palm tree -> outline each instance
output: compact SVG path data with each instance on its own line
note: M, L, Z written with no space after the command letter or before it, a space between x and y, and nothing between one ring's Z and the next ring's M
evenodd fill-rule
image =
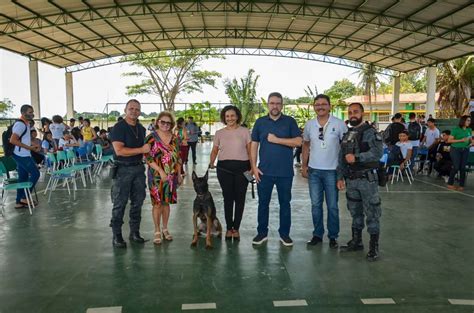
M443 63L438 67L437 76L437 88L439 91L438 103L440 108L440 116L445 118L452 117L459 117L466 113L471 93L471 86L474 75L474 55L461 58Z
M364 95L368 96L369 107L370 115L372 115L373 108L372 107L372 94L376 100L376 93L377 87L380 83L377 73L380 69L376 66L372 64L364 64L357 72L360 80L359 83L359 87L363 89Z
M242 123L248 125L254 121L260 103L257 98L256 91L256 85L260 75L253 76L255 72L253 69L250 69L245 77L240 79L240 83L235 77L232 81L226 80L225 84L226 92L230 100L230 102L239 108L241 112L242 116Z

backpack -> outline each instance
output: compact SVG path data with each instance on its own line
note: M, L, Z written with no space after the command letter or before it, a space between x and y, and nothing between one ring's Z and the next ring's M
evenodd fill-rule
M422 132L421 126L419 123L415 122L410 122L408 125L409 140L420 140L421 136L421 130Z
M13 131L12 133L13 126L18 122L21 122L26 125L23 120L17 119L17 120L7 128L7 130L2 133L2 139L4 152L5 156L9 156L13 155L13 154L15 147L10 141ZM26 126L25 129L19 137L20 142L21 142L22 138L26 133L28 128ZM19 147L19 151L23 148Z
M403 155L402 155L400 147L396 145L391 145L393 146L388 147L388 154L387 163L387 167L389 167L392 165L400 165L403 160Z
M383 133L383 142L387 145L389 146L394 145L399 141L399 135L405 128L403 124L399 123L393 123L389 125L388 126Z

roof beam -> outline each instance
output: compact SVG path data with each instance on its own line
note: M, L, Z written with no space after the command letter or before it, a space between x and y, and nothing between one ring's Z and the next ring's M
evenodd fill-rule
M344 37L341 41L336 44L339 45L346 40L347 40L357 33L358 32L367 26L366 24L362 24L360 27L348 35ZM400 3L400 0L395 0L395 2L391 4L383 10L378 14L383 14L385 13ZM328 52L329 53L335 48L331 48ZM370 22L372 23L375 19L375 16ZM349 51L344 54L345 55L347 54L351 51Z
M119 5L116 1L117 0L113 0L116 5L120 7L120 9L132 24L148 39L148 42L152 43L153 46L158 50L160 50L151 39L139 25L135 22L133 18L130 17L124 9L124 8Z
M83 27L94 34L102 40L102 42L106 42L110 45L112 46L114 45L110 42L103 36L88 26L84 23L80 21L73 15L52 0L48 0L48 2L60 10L65 14L74 20L78 23ZM124 54L126 52L116 47L113 48L117 49L120 52Z
M415 32L419 31L427 25L432 25L437 22L458 12L465 9L467 7L473 5L473 4L468 2L461 7L459 7L443 15L432 21L428 24L426 24L416 30ZM386 44L384 45L386 46L390 46L397 42L406 38L412 35L412 32L409 32L409 33ZM410 17L416 14L425 9L431 5L437 2L436 0L432 0L428 5L410 14L409 17ZM416 46L420 45L420 43L415 44L417 45L412 45L411 47L403 49L403 52L408 52L406 51ZM387 29L383 32L377 35L368 40L371 40L379 36L389 29ZM449 28L448 30L444 32L441 36L442 36L450 32ZM359 60L369 55L367 54L362 57L357 59ZM423 42L423 43L429 41L428 39Z
M104 19L104 18L93 6L89 4L87 0L82 0L82 4L83 3L87 6L96 14L100 17L103 18L107 25L122 36L120 39L121 40L123 38L129 41L129 43L133 45L136 49L142 53L144 52L141 48L136 45L132 40L112 24L108 19ZM120 7L116 7L119 9L120 9Z
M402 18L398 16L387 14L380 14L364 10L356 10L345 7L332 6L329 11L331 14L330 18L335 20L342 19L347 13L351 13L352 21L362 23L376 27L387 27L397 29L404 31L408 30L413 33L417 33L434 38L443 38L439 34L445 32L448 28L438 25L426 24L408 17ZM311 17L329 18L327 11L326 16L321 13L321 9L328 9L327 5L318 4L317 2L309 4L303 1L299 3L285 2L279 2L276 6L280 8L276 14L283 15L293 15L295 4L301 7L302 16ZM258 3L268 4L268 2L248 0L244 1L231 1L236 2L235 6L230 5L220 6L217 8L208 8L203 6L201 12L226 12L241 13L251 11L253 13L268 13L264 6L260 7ZM165 1L151 4L162 8L154 14L165 14L176 13L175 8L178 3L182 5L187 2L176 2L172 0ZM79 22L86 22L96 19L94 15L94 11L90 9L69 10L69 15L80 15ZM104 6L92 6L96 10L110 10L111 13L98 19L109 19L118 18L120 14L115 13L119 8L115 5L106 5ZM132 8L133 13L129 16L144 16L143 10L133 10L133 8L141 8L143 4L131 3L122 3L121 7ZM19 32L25 31L24 29L12 27L7 23L0 23L0 27L4 33ZM57 21L56 25L63 25L70 22L61 20L61 14L51 13L43 16ZM42 28L38 25L31 25L31 29ZM460 36L471 35L464 32L460 32ZM18 21L31 19L29 18L24 18ZM419 24L423 25L420 27L414 27ZM190 13L196 11L185 11ZM180 8L179 12L184 12ZM192 0L188 3L194 3Z
M150 32L145 32L152 40L157 42L164 41L172 41L176 39L186 39L190 38L205 39L240 39L244 38L262 40L280 41L283 36L287 42L315 42L319 40L323 37L326 44L334 44L342 38L339 36L327 37L325 33L317 33L306 35L306 33L296 31L285 33L284 31L271 29L266 30L260 29L231 29L209 28L205 29L201 28L183 30L179 29L170 29L165 32L160 31ZM375 44L368 44L359 50L364 52L368 50L374 51L378 49L379 45ZM350 46L356 46L362 42L355 40L351 40L346 42ZM107 38L109 42L113 42L121 35L115 35ZM126 34L130 37L141 36L141 32ZM103 42L96 40L89 44L98 44ZM430 58L429 62L437 62L440 60ZM145 41L145 37L139 37L136 42L138 43L140 39ZM384 54L374 53L383 59ZM395 59L403 60L400 57L394 56ZM409 54L414 57L420 56L415 54ZM55 47L49 48L54 49Z
M326 56L303 52L283 50L262 49L242 48L222 48L220 49L207 49L202 53L198 53L201 55L235 55L277 57L301 59L306 60L327 63L339 65L359 69L363 66L357 63L335 57ZM109 59L105 59L83 64L76 65L66 68L66 71L71 72L75 72L118 63L127 62L124 58L118 56ZM172 55L182 55L184 50L174 50L169 52ZM392 75L392 72L388 70L378 71L378 73L385 75ZM184 51L189 55L196 55L196 53L192 50ZM143 56L143 60L149 57Z

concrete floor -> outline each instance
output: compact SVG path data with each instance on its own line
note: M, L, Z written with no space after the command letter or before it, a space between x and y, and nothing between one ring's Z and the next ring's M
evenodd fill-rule
M65 191L56 191L50 205L41 194L39 206L31 217L26 210L19 211L12 208L13 193L9 196L5 219L0 216L0 313L109 312L179 312L189 307L183 304L214 304L218 312L474 312L474 244L474 178L469 176L468 187L464 193L447 191L442 180L419 176L412 186L406 182L390 186L390 193L381 188L382 206L381 259L374 263L367 263L364 251L346 255L329 249L327 239L319 246L308 248L305 243L312 231L309 196L305 179L296 175L293 190L292 213L293 223L291 235L296 244L291 248L282 247L278 240L278 224L277 203L273 201L268 244L256 248L250 243L256 231L256 200L251 198L249 191L241 231L241 242L214 241L216 247L211 251L205 250L203 238L196 249L191 249L192 229L191 219L194 194L189 175L179 193L179 204L172 207L170 229L175 239L158 247L149 242L144 245L129 245L126 250L114 250L111 245L111 231L108 225L111 213L110 183L105 169L99 182L77 191L77 201L72 201ZM345 196L341 193L340 202L341 230L339 242L346 242L350 235L350 217L346 208ZM142 234L150 240L153 235L150 201L148 197L143 207ZM210 172L210 183L220 219L224 224L222 198L215 172ZM209 143L199 146L199 163L196 169L200 176L204 173L211 147ZM303 300L285 305L307 304L299 307L274 307L274 301ZM363 304L362 299L387 299L395 304ZM470 300L463 303L471 305L456 305L456 300ZM124 224L124 236L128 237L128 224ZM364 241L368 243L368 236L364 232ZM42 182L37 190L45 188Z

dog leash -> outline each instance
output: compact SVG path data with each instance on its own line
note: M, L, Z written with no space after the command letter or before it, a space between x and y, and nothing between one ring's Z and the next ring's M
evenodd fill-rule
M243 173L241 173L239 174L224 168L217 166L215 168L223 171L224 172L237 176L238 175L243 175ZM252 199L255 199L255 179L251 181L248 182L252 185L251 186Z

